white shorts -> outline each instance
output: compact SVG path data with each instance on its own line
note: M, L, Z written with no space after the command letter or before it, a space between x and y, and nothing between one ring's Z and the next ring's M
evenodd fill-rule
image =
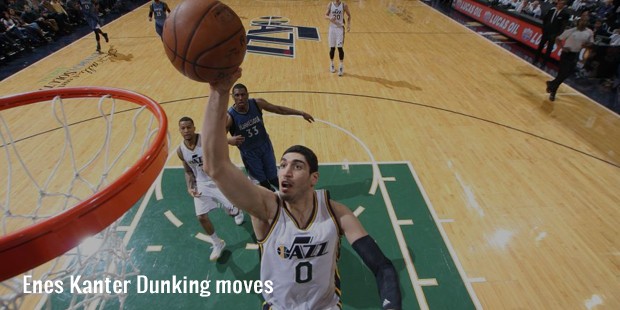
M328 35L329 48L336 47L343 47L344 43L344 27L342 26L335 26L331 25L329 26Z
M223 194L217 187L214 182L197 182L197 189L200 194L200 196L194 198L195 211L197 216L200 215L205 214L216 208L220 206L230 215L238 213L237 209L232 204Z

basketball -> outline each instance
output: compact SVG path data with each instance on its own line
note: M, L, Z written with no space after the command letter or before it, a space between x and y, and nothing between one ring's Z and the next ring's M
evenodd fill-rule
M193 80L201 82L212 82L230 75L236 71L243 61L246 50L246 34L241 20L231 8L217 0L185 0L176 7L165 21L162 38L166 54L173 65L179 72Z

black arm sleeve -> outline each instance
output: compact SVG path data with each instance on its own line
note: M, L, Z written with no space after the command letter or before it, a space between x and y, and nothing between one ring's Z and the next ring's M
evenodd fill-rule
M352 245L353 248L358 254L373 273L375 276L383 309L401 309L401 292L400 292L398 276L394 267L390 260L386 257L384 255L374 240L368 235L367 235L355 241Z

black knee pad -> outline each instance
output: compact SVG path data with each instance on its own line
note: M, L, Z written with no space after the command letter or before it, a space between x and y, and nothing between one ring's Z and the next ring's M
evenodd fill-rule
M342 47L338 47L339 57L340 60L343 60L344 58L344 51Z
M335 48L333 47L331 47L329 52L330 58L331 59L335 58L334 57L335 52Z

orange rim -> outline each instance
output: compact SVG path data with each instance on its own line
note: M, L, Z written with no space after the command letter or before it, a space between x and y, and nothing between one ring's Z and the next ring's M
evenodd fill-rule
M75 206L48 219L1 237L0 244L0 281L5 280L25 272L50 260L77 246L85 237L96 234L113 223L137 202L156 179L163 168L168 155L167 130L167 117L160 105L150 98L137 93L121 89L97 87L76 87L44 90L14 95L0 98L0 111L37 102L50 100L59 95L64 99L69 98L101 97L109 94L112 98L125 100L144 106L156 116L160 125L156 137L148 149L137 162L112 183Z

